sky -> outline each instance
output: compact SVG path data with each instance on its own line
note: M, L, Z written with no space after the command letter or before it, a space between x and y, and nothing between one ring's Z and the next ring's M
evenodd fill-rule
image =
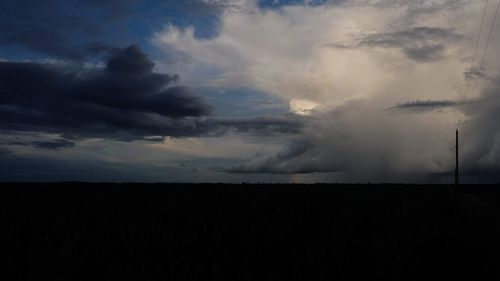
M496 19L500 3L496 0L295 0L156 0L6 0L0 7L0 181L178 182L285 183L343 182L354 183L447 183L453 182L455 130L460 132L460 169L462 182L500 183L500 19Z

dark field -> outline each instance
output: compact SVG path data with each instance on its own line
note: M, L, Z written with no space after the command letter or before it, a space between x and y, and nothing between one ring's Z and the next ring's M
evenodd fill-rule
M495 186L463 186L451 193L450 186L382 185L224 185L67 184L0 184L0 280L7 280L255 280L498 280L500 276L500 190Z

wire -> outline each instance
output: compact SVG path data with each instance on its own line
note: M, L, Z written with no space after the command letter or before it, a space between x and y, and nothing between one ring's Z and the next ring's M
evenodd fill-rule
M488 47L491 37L493 31L500 6L500 0L499 0L496 7L495 11L484 47L478 69L479 72L483 68L484 60L486 56ZM477 54L477 49L479 44L480 38L484 23L485 15L487 8L489 0L486 0L485 5L482 16L480 30L476 40L476 44L474 52L472 65L470 70L473 71L475 62L475 58ZM467 113L470 103L467 99L470 87L468 81L465 93L465 109L464 113ZM473 91L477 88L478 83L481 77L482 76L478 74L475 78L474 82ZM464 124L459 120L457 125L460 125L460 129L462 129Z
M484 24L484 21L486 13L489 0L486 0L481 18L481 22L478 34L477 33L474 49L472 61L470 69L471 71L474 69L476 57L477 57L477 53L479 46L481 36ZM465 94L464 95L464 99L466 100L467 98L470 86L470 82L468 79L466 86Z
M477 54L478 46L479 48L480 37L483 29L485 16L487 9L487 5L488 7L489 0L486 0L485 3L481 19L481 23L480 27L479 32L477 35L474 51L473 57L472 60L471 69L474 67Z
M483 54L479 65L479 70L481 70L483 65L483 63L487 53L487 49L489 44L493 29L494 29L494 25L497 17L500 6L500 0L499 0L497 4L495 12L491 25L488 35L486 43L484 47L484 48ZM473 90L474 89L475 89L479 80L479 75L476 79Z

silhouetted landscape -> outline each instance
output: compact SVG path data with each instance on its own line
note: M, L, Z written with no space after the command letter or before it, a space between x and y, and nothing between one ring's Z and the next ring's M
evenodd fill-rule
M0 185L1 222L0 241L1 280L35 280L47 278L65 280L494 280L500 275L497 258L500 253L500 193L497 186L461 186L453 190L447 185L310 185L142 184L97 184L75 183L40 184L4 183Z

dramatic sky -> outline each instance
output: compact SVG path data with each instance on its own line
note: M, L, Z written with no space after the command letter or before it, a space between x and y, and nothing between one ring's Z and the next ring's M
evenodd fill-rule
M205 0L7 0L0 3L0 181L86 181L205 182L426 182L446 183L453 181L455 129L460 128L461 175L465 181L500 182L500 19L494 21L499 1L474 0Z

